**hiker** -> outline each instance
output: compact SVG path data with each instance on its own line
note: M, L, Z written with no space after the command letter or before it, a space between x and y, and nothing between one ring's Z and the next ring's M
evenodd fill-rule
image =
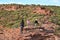
M38 24L39 26L38 20L37 22L37 18L34 23L36 27Z
M27 26L30 26L30 20L27 20Z
M21 25L20 29L21 27L21 33L23 33L24 24L24 20L22 19L21 23L20 27Z

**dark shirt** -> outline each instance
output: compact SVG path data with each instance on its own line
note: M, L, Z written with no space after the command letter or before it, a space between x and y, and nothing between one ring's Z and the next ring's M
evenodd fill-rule
M24 27L24 20L22 19L21 23L21 27Z
M36 21L34 22L38 24L38 21Z

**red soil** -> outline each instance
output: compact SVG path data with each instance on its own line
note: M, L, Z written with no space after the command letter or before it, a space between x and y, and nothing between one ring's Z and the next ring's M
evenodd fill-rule
M42 30L41 32L40 27L25 27L22 35L20 32L20 28L4 28L4 29L0 31L0 40L48 40L46 39L50 40L48 39L52 40L55 40L55 37L53 33L48 33L48 34L44 31ZM2 29L2 28L1 27L1 29ZM1 33L1 31L2 31L2 32Z

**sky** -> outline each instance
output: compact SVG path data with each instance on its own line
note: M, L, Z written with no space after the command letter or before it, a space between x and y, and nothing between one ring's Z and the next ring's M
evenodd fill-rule
M13 3L18 4L25 4L23 5L28 4L34 4L38 5L36 4L45 5L51 5L60 6L60 0L0 0L0 4L9 4Z

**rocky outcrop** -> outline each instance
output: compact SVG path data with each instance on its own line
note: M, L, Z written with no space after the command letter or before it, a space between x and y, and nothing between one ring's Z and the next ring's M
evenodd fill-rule
M33 11L33 13L44 14L45 15L49 15L53 14L53 11L47 8L43 7L36 7Z
M0 33L0 40L58 40L59 39L56 35L55 37L54 32L52 29L53 32L49 32L51 30L48 30L48 32L43 28L41 27L34 27L30 26L32 27L25 27L22 35L20 32L20 28L10 28L12 29L8 28L5 28L2 33L1 35Z

